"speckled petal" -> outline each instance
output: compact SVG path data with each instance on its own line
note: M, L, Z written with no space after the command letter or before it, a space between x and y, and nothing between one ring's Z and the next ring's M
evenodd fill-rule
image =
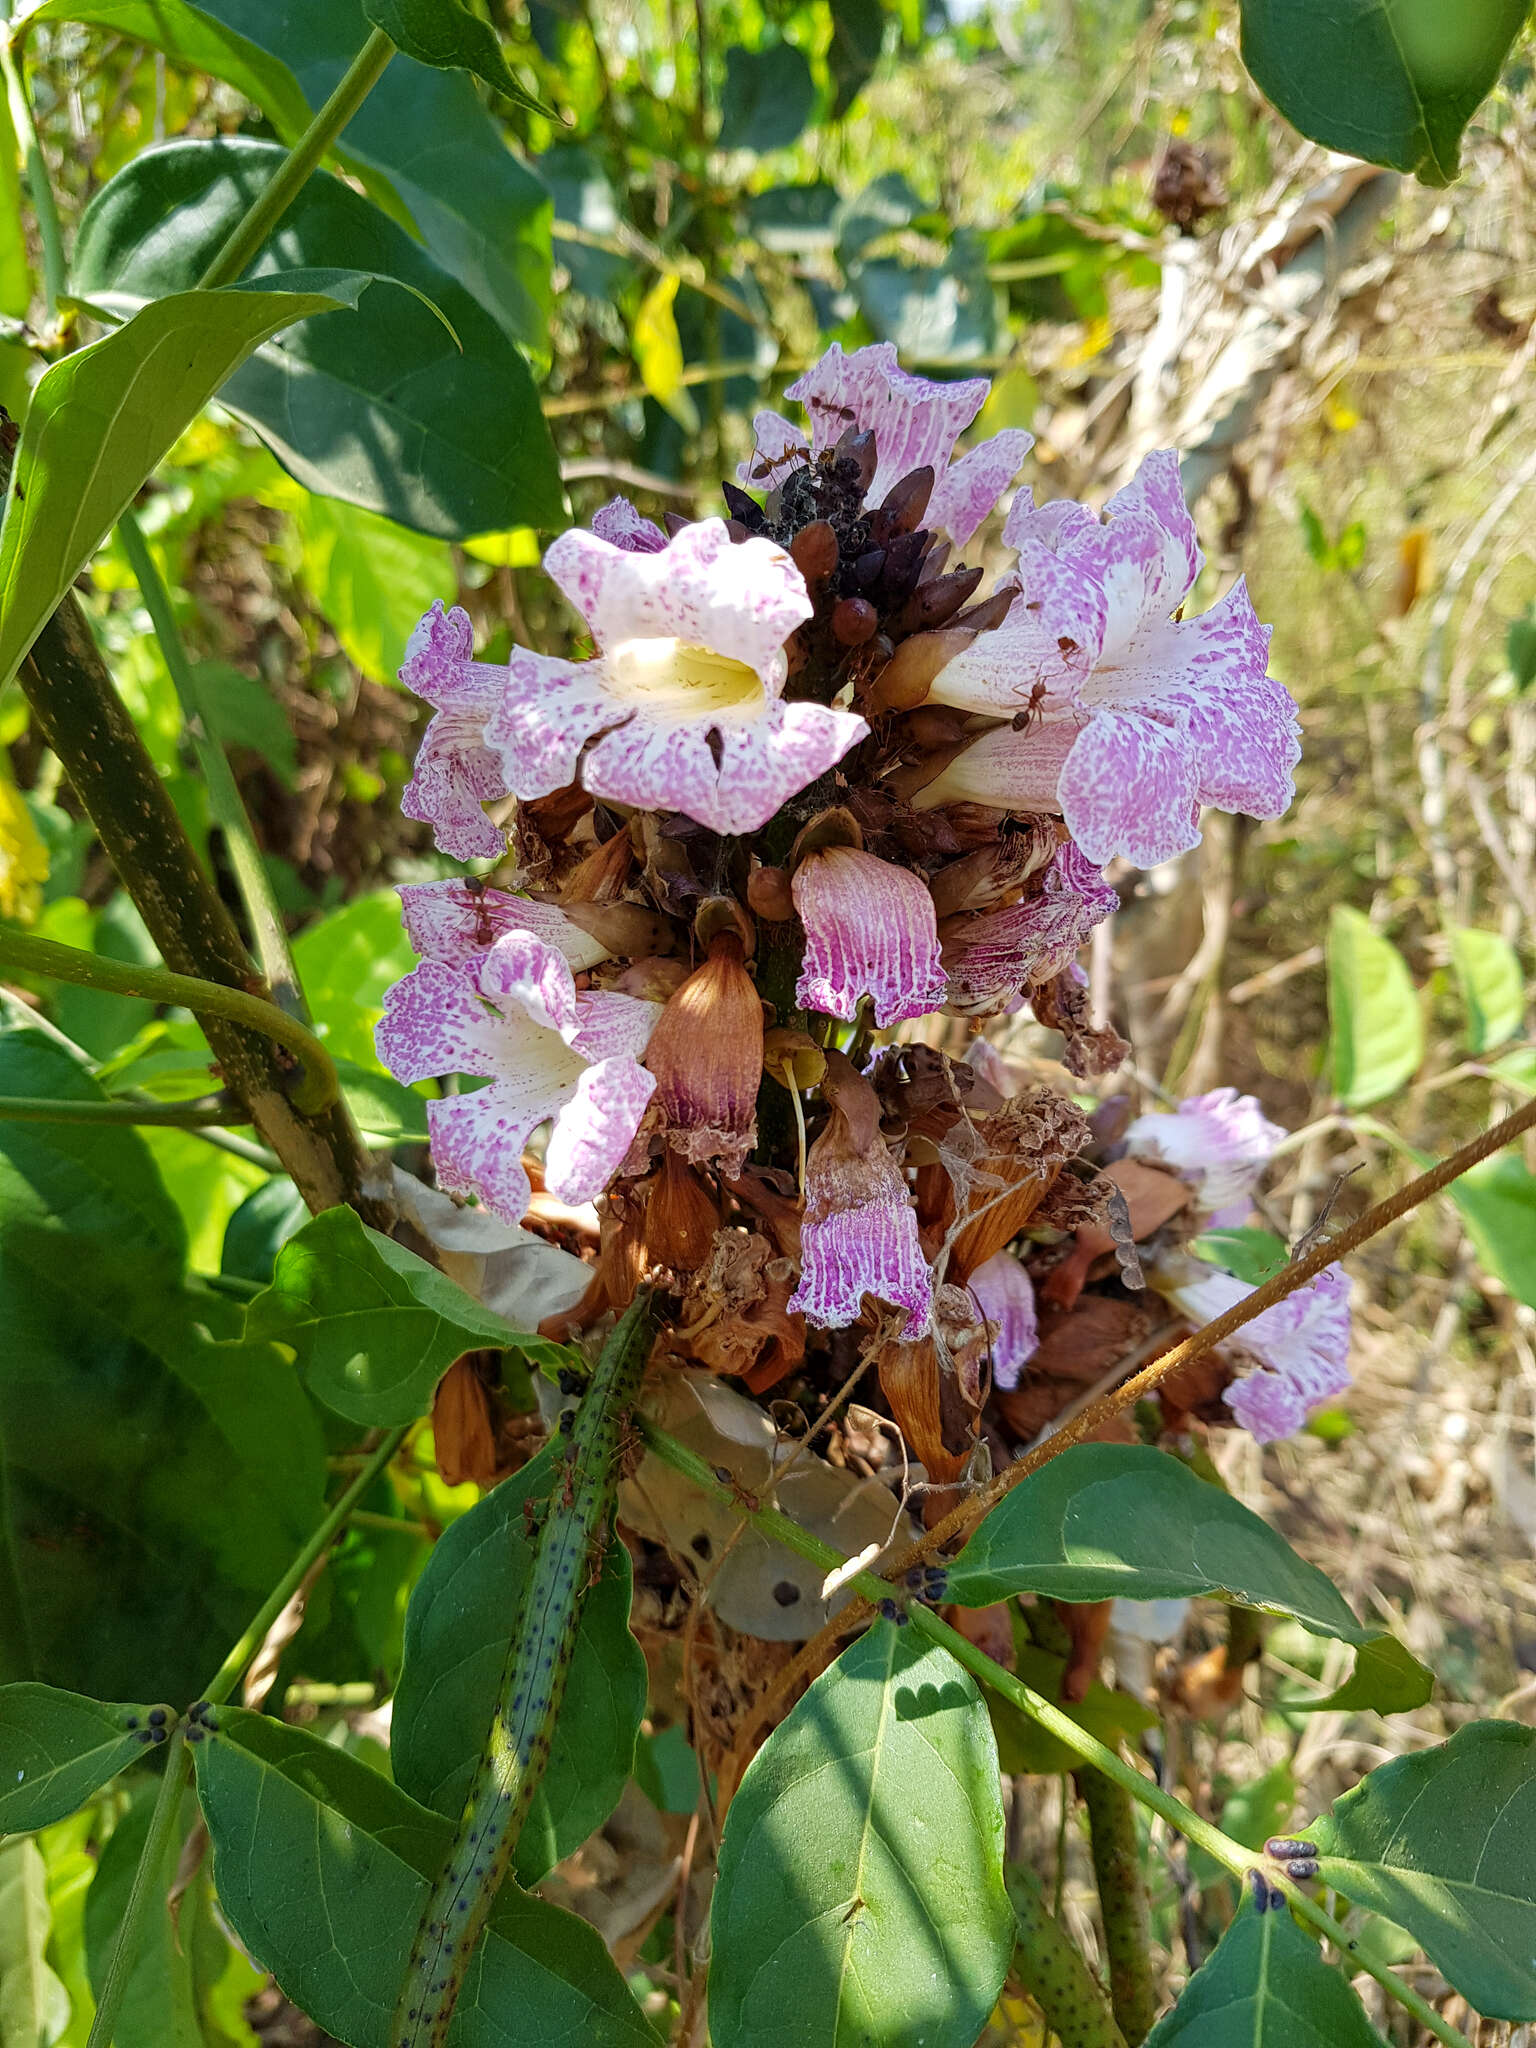
M464 688L463 669L473 663L473 628L467 613L458 606L448 609L437 599L412 631L398 675L401 684L439 709L461 696Z
M1174 450L1153 450L1145 456L1133 480L1110 498L1104 511L1111 521L1133 512L1151 519L1163 534L1161 570L1153 595L1154 602L1165 613L1171 613L1184 600L1198 576L1204 561L1182 487L1179 458Z
M1097 925L1119 908L1117 891L1104 882L1101 870L1087 860L1070 840L1059 849L1043 879L1040 894L1003 909L946 926L944 956L949 975L949 1000L965 1014L1017 994L1027 985L1042 983L1066 970Z
M531 1197L530 1183L522 1162L523 1146L539 1118L530 1119L519 1095L501 1083L474 1092L427 1103L427 1118L437 1185L442 1192L476 1198L494 1215L508 1223L518 1223L526 1213Z
M886 1198L806 1221L802 1229L802 1274L786 1312L804 1312L811 1322L825 1328L844 1328L857 1320L865 1293L908 1312L903 1337L910 1342L926 1332L932 1312L932 1279L920 1245L915 1214L893 1169L894 1186Z
M1009 488L1033 444L1033 436L1023 429L1005 429L973 448L939 475L923 521L927 528L946 531L957 548L963 548L993 510L1000 496Z
M724 520L712 519L685 526L660 553L629 553L577 528L562 535L545 554L545 569L587 620L600 650L608 651L630 640L671 639L745 662L776 691L782 685L784 641L796 626L811 615L812 606L801 574L785 551L761 536L733 545Z
M980 635L938 674L926 700L990 716L1010 716L1029 707L1036 685L1043 684L1049 694L1044 715L1076 699L1091 675L1102 643L1107 613L1102 587L1070 560L1031 542L1020 554L1019 570L1021 589L1002 625Z
M398 677L404 685L438 709L419 745L413 776L402 797L402 814L432 824L438 846L456 859L496 856L505 851L505 836L485 815L481 804L509 794L498 756L485 740L485 725L496 709L508 681L505 669L472 661L472 625L462 608L447 609L436 601L413 631Z
M1165 625L1138 644L1133 674L1141 701L1154 702L1177 714L1196 757L1200 801L1259 818L1280 817L1294 797L1292 771L1301 756L1296 706L1288 691L1266 674L1270 631L1258 621L1242 579L1214 607L1193 619Z
M1260 1368L1231 1384L1224 1397L1232 1415L1262 1443L1293 1433L1317 1405L1342 1393L1351 1382L1348 1360L1350 1332L1349 1281L1341 1268L1331 1267L1310 1284L1258 1317L1241 1332L1242 1348L1260 1361Z
M627 498L617 495L598 510L590 521L592 533L621 550L648 553L661 551L667 544L667 535L659 525L641 514Z
M638 1059L644 1052L664 1006L614 991L579 991L576 998L577 1026L571 1045L588 1060Z
M982 734L912 799L916 808L927 809L966 801L1027 814L1060 812L1058 786L1062 769L1076 743L1082 721L1069 715L1035 722L1019 733L1005 727Z
M582 1071L573 1095L556 1117L544 1160L546 1185L558 1199L575 1204L593 1201L622 1164L655 1088L655 1077L629 1056L599 1060Z
M849 427L875 432L877 466L865 502L877 506L892 486L914 468L929 465L942 472L958 439L980 411L991 387L987 378L942 384L901 370L894 343L871 344L846 354L836 342L786 392L785 396L805 406L812 419L813 448L818 452L836 442Z
M408 1084L453 1073L487 1075L497 1071L503 1031L500 1020L489 1013L477 995L474 979L464 969L428 959L385 992L384 1013L374 1033L379 1058L397 1079Z
M486 727L486 740L497 752L508 792L525 801L548 795L574 782L583 748L594 736L624 722L632 712L609 691L601 662L566 662L513 649L502 699Z
M558 951L574 971L583 971L609 957L605 948L566 916L558 907L489 887L474 888L461 879L399 886L405 930L418 956L459 966L477 961L495 940L511 930L528 931Z
M1182 734L1138 713L1107 711L1095 716L1078 736L1062 768L1058 788L1061 810L1072 836L1088 859L1100 865L1119 855L1147 869L1199 844L1197 773L1192 747Z
M1286 1135L1283 1128L1266 1119L1257 1100L1228 1086L1180 1102L1172 1112L1150 1112L1135 1119L1125 1132L1124 1145L1129 1156L1165 1164L1197 1186L1201 1210L1217 1212L1240 1205L1239 1221L1277 1145Z
M478 965L478 983L481 996L505 1016L524 1013L530 1020L569 1042L579 1029L580 1015L572 971L558 951L527 931L511 931L494 942ZM504 1064L485 1070L494 1074L504 1071Z
M1016 1387L1020 1372L1038 1348L1038 1331L1034 1291L1029 1275L1017 1259L1004 1250L983 1263L972 1276L968 1286L984 1320L998 1325L990 1347L993 1386L1005 1391Z
M718 833L740 833L759 829L791 797L833 766L867 731L864 721L853 714L802 703L787 705L770 698L751 717L706 717L676 722L641 716L599 740L583 762L582 781L594 794L643 809L679 811ZM719 765L709 743L710 733L717 735Z
M850 847L833 847L811 853L794 872L791 894L807 933L803 967L796 989L797 1005L851 1022L863 997L872 997L875 1025L882 1029L901 1020L927 1015L943 1005L945 989L933 902L926 885L915 874Z

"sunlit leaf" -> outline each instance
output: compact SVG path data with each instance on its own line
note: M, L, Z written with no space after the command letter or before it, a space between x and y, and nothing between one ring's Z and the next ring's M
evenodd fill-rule
M1536 1308L1536 1180L1517 1151L1505 1151L1479 1163L1452 1183L1446 1193L1463 1216L1481 1264L1519 1301Z
M1176 2004L1147 2037L1147 2048L1386 2048L1342 1974L1323 1961L1315 1941L1302 1931L1283 1904L1260 1913L1247 1900L1215 1950L1189 1981Z
M404 932L398 894L393 890L380 890L359 897L307 927L293 943L294 958L317 1028L334 1057L347 1059L364 1068L383 1073L374 1045L374 1030L383 1013L384 992L413 968L417 958Z
M1525 1010L1524 978L1518 955L1508 941L1495 932L1453 925L1448 932L1452 966L1467 1015L1467 1042L1470 1053L1480 1055L1516 1036L1523 1030Z
M1412 1934L1438 1969L1484 2016L1514 2020L1536 2019L1536 1867L1529 1850L1536 1828L1536 1729L1509 1721L1480 1721L1463 1727L1446 1743L1399 1757L1379 1766L1336 1802L1330 1813L1303 1832L1318 1843L1324 1882L1357 1903L1382 1913Z
M523 85L509 69L493 30L457 0L363 0L363 10L369 20L391 38L399 50L427 67L471 72L512 102L553 117L552 111Z
M1191 1242L1190 1249L1196 1256L1222 1268L1253 1287L1259 1286L1288 1263L1289 1253L1284 1241L1274 1233L1257 1227L1234 1226L1204 1231Z
M1482 100L1490 93L1528 12L1526 0L1471 0L1453 8L1441 0L1241 0L1242 56L1260 89L1301 133L1326 147L1417 175L1429 185L1446 185L1458 174L1461 134Z
M711 1914L710 2029L715 2048L779 2048L782 2043L922 2042L925 2048L971 2048L1001 1989L1013 1946L1014 1922L1002 1874L1003 1826L996 1751L985 1708L971 1677L944 1651L887 1622L879 1622L819 1677L750 1763L728 1811Z
M24 1682L0 1687L0 1833L29 1833L66 1818L123 1769L143 1756L149 1737L149 1706L108 1703L41 1684ZM162 1722L171 1718L162 1708Z
M675 274L662 274L646 293L635 319L633 334L634 354L645 390L689 433L698 432L698 411L690 392L683 384L684 360L674 309L680 281Z
M373 682L394 683L412 630L435 599L452 600L457 582L448 545L338 499L321 497L288 484L287 490L266 494L291 514L300 543L302 580L353 662Z
M45 1957L51 1926L45 1863L36 1844L26 1837L0 1842L0 2041L22 2048L52 2048L70 2021L70 2004L67 1992Z
M1423 1026L1417 998L1406 964L1397 949L1358 911L1339 904L1333 910L1327 941L1331 1057L1334 1092L1346 1109L1361 1109L1388 1097L1412 1078L1423 1058Z

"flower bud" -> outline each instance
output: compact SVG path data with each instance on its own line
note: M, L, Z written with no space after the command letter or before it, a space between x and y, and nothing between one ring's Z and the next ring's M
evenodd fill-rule
M835 531L827 520L817 520L803 528L794 536L789 549L792 558L808 585L822 582L837 568L839 560L839 545Z
M770 922L784 922L795 915L789 877L783 868L768 866L754 866L746 888L748 905L755 915Z
M942 631L914 634L901 643L870 691L869 703L873 709L894 712L911 711L924 702L935 677L970 645L974 634L952 627Z
M763 1066L763 1012L757 990L745 967L741 942L734 932L722 931L711 942L708 960L685 981L668 1002L646 1048L645 1063L657 1079L655 1101L664 1114L670 1144L692 1163L720 1162L727 1173L738 1173L756 1139L755 1104Z
M695 1273L708 1259L715 1232L720 1227L720 1212L698 1172L670 1149L664 1151L660 1168L651 1185L646 1218L646 1250L649 1261L681 1273Z
M615 833L590 851L567 876L561 888L561 900L566 904L586 902L605 903L616 901L621 895L633 864L634 850L630 833L627 828Z

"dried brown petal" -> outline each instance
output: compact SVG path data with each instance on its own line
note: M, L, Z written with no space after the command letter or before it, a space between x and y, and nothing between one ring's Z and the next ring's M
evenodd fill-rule
M657 1079L656 1102L665 1118L669 1143L695 1164L719 1160L727 1172L738 1172L756 1138L755 1103L763 1069L763 1012L756 988L745 968L740 941L733 933L721 933L711 943L709 959L674 993L652 1033L644 1061Z
M720 1211L697 1170L689 1166L670 1148L663 1152L659 1171L650 1184L646 1223L646 1251L650 1261L682 1273L696 1273L708 1256L712 1241L720 1223Z
M487 1490L495 1483L497 1468L496 1435L492 1419L490 1396L471 1355L457 1360L440 1381L434 1394L431 1412L433 1442L439 1473L446 1484L453 1487L470 1481Z
M975 634L951 627L941 632L915 634L902 641L869 692L870 706L877 711L906 712L922 704L937 674L969 646Z

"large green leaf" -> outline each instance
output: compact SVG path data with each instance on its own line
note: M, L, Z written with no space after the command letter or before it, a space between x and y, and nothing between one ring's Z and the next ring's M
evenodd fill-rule
M293 1373L274 1346L216 1343L203 1325L230 1330L232 1307L215 1295L185 1290L131 1244L13 1223L0 1244L0 1311L7 1337L0 1349L0 1678L33 1679L111 1699L156 1694L189 1700L207 1680L321 1515L324 1462L318 1423Z
M1323 1961L1315 1942L1301 1930L1283 1905L1260 1913L1246 1902L1208 1961L1194 1974L1175 2006L1148 2035L1147 2048L1385 2048L1343 1976Z
M500 94L534 111L549 114L550 110L518 80L509 69L493 30L457 0L363 0L363 13L409 57L428 67L472 72Z
M397 279L412 291L372 293L349 323L346 343L327 337L323 320L263 349L228 382L221 400L253 424L300 483L446 539L518 524L551 525L562 515L558 467L527 363L492 316L411 236L339 179L318 173L304 187L250 273L338 269ZM81 222L74 260L79 291L154 294L177 290L200 271L286 154L276 143L239 139L174 143L135 158L96 195Z
M221 1909L248 1950L302 2010L352 2048L388 2048L389 2026L414 1930L452 1835L452 1823L422 1807L368 1766L308 1734L240 1710L220 1709L218 1734L196 1747L198 1790L213 1845L215 1882ZM507 1882L467 1972L453 2027L454 2048L544 2048L567 2041L585 2048L656 2048L656 2040L594 1929Z
M1485 2016L1515 2020L1536 2019L1536 1795L1536 1730L1513 1722L1483 1721L1464 1726L1444 1745L1393 1759L1371 1772L1306 1832L1318 1843L1324 1881L1357 1903L1382 1913L1410 1933L1451 1983Z
M471 1350L540 1340L525 1340L424 1259L364 1225L353 1209L338 1206L310 1219L278 1252L272 1285L248 1305L245 1341L274 1340L292 1349L310 1391L330 1409L364 1425L394 1425L424 1414L438 1380L456 1359Z
M0 1843L0 2040L9 2048L52 2048L70 2021L70 2001L64 1986L47 1962L45 1954L51 1927L46 1868L37 1844L25 1838Z
M347 125L337 154L364 176L386 207L411 217L439 263L463 284L539 367L547 365L550 302L550 203L542 183L512 152L466 76L425 68L400 54ZM49 0L39 17L95 23L228 81L264 110L285 143L294 141L329 94L364 40L368 26L356 0L173 0Z
M1213 1594L1293 1617L1314 1632L1363 1647L1380 1641L1383 1631L1361 1625L1328 1577L1298 1556L1277 1532L1219 1487L1201 1480L1173 1455L1148 1447L1090 1445L1071 1448L1012 1489L983 1519L950 1569L947 1597L963 1606L982 1607L1027 1591L1070 1602L1089 1602L1118 1597L1146 1600ZM1370 1703L1386 1713L1424 1703L1432 1684L1432 1675L1402 1649L1391 1659L1374 1659L1355 1675L1380 1681Z
M392 1766L397 1783L421 1803L456 1820L488 1732L532 1559L533 1546L523 1505L548 1499L554 1487L554 1461L548 1448L513 1477L498 1485L439 1538L407 1609L404 1665L395 1696L391 1728ZM647 1693L646 1659L629 1631L630 1569L626 1547L615 1539L608 1543L599 1573L582 1607L573 1661L544 1776L518 1842L514 1869L519 1881L530 1885L601 1826L617 1803L629 1774Z
M886 20L882 0L831 0L830 10L832 30L826 61L836 90L831 114L836 120L846 113L879 62Z
M807 58L795 45L780 41L755 50L734 44L725 51L726 75L721 104L719 143L722 147L764 153L792 145L803 131L815 105L815 85Z
M1536 1308L1536 1179L1517 1152L1502 1152L1480 1163L1452 1183L1447 1193L1463 1217L1481 1263L1519 1301Z
M1491 89L1529 11L1528 0L1363 0L1241 0L1242 56L1260 89L1301 133L1324 146L1417 175L1430 185L1447 185L1458 173L1461 132Z
M13 491L0 532L0 685L9 679L38 633L121 512L187 425L258 345L311 315L336 311L342 302L322 293L241 290L197 291L165 286L172 294L144 306L122 327L51 365L33 390L16 459Z
M0 1120L0 1233L21 1222L51 1226L81 1236L104 1236L137 1253L147 1267L179 1273L186 1257L186 1236L180 1214L164 1187L141 1135L130 1127ZM104 1101L106 1096L71 1049L38 1027L0 1030L0 1095Z
M753 1759L728 1810L711 1918L710 2029L715 2048L850 2048L865 2041L892 2048L970 2048L989 2016L1007 1971L1015 1929L1002 1875L1003 1826L996 1751L984 1704L969 1675L944 1651L882 1621L851 1646L815 1683Z
M1423 1058L1423 1031L1419 1005L1406 964L1397 949L1359 911L1341 905L1334 908L1327 938L1327 956L1333 1091L1347 1109L1360 1109L1383 1099L1411 1079Z
M305 929L294 942L294 958L319 1032L334 1056L383 1073L374 1045L374 1031L382 1016L385 991L414 967L417 958L403 928L398 894L389 888L358 897Z
M1518 1035L1523 1029L1525 1009L1524 979L1518 955L1506 939L1492 931L1452 926L1448 932L1452 964L1467 1015L1467 1049L1477 1056Z
M0 1833L32 1832L65 1818L145 1751L151 1709L142 1705L110 1704L40 1684L24 1682L0 1687Z

